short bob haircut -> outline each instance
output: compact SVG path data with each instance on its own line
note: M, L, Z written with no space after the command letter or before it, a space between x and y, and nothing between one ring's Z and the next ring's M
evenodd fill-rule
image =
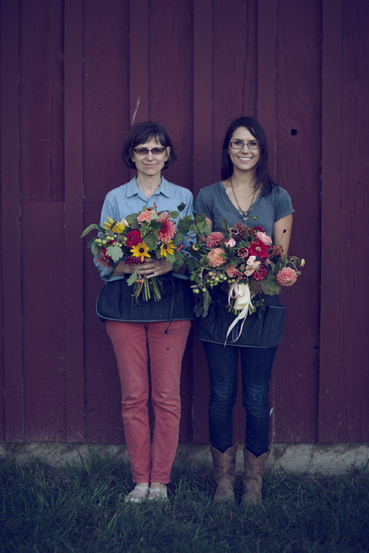
M223 142L222 155L221 176L223 181L232 176L233 172L233 164L228 153L229 143L234 132L240 127L244 127L260 142L260 158L255 170L255 178L254 189L261 189L262 196L267 196L276 185L270 176L268 170L268 150L265 133L260 124L254 119L250 117L240 117L232 121L232 122L228 128Z
M143 123L138 123L132 126L126 137L123 149L121 153L121 157L125 164L131 169L135 169L135 164L131 158L133 154L133 149L139 145L144 144L150 140L155 139L157 143L166 148L170 146L170 153L168 159L165 163L163 169L168 168L176 159L176 155L172 143L168 134L162 126L153 122L141 122Z

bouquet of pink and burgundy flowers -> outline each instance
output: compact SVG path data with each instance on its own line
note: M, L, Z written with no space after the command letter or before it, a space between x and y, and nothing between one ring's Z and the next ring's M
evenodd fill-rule
M196 223L193 217L187 215L180 219L180 213L186 206L182 203L175 212L164 211L158 212L155 204L153 209L145 207L142 211L129 215L121 221L116 221L109 217L102 225L92 224L83 231L81 238L85 237L91 230L98 230L98 236L90 240L88 245L100 264L107 267L113 266L121 260L132 266L143 264L147 258L166 259L172 264L174 272L185 265L192 269L195 263L190 251L186 250L184 242L190 237L200 233L206 233L205 217L198 218ZM139 275L139 271L134 271L127 281L128 285L135 285L134 294L137 301L141 293L144 300L149 300L152 296L156 302L161 299L162 290L161 277L155 277L148 279Z
M237 317L228 330L228 334L240 319L244 321L248 315L258 310L260 317L265 309L261 293L268 295L278 295L283 287L293 286L300 274L299 268L304 267L305 261L294 256L287 257L284 253L281 245L272 245L272 240L266 233L263 227L257 225L252 228L237 222L231 229L224 219L222 223L222 232L213 232L209 234L202 240L192 245L193 253L199 263L191 275L191 280L195 282L192 287L195 293L201 295L203 300L202 315L206 316L212 299L210 291L220 285L228 294L228 310L233 312Z

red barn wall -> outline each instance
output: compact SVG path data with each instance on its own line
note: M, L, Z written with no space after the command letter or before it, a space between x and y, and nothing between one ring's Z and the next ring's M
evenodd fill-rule
M303 275L294 287L283 292L283 302L288 306L284 335L276 359L271 388L273 441L286 443L361 442L369 440L368 312L364 295L369 262L364 248L369 225L365 212L368 205L368 106L369 4L356 0L347 5L340 0L230 0L226 3L220 0L1 0L1 256L0 383L0 440L8 442L52 441L120 444L124 439L120 413L120 391L114 356L103 325L95 315L95 299L102 284L81 235L83 228L98 219L105 193L130 179L130 172L120 160L121 145L132 121L157 120L167 128L177 149L178 159L165 176L195 193L219 179L221 143L229 121L243 114L257 117L267 131L270 148L270 170L278 183L290 192L296 212L290 252L307 259ZM181 442L207 443L208 376L201 344L193 334L188 342L183 365ZM244 441L244 415L239 397L235 413L235 441Z

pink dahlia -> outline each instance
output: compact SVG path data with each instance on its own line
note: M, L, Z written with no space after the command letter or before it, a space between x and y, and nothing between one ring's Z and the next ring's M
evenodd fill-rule
M216 268L220 266L225 263L226 260L223 258L221 254L225 252L220 248L215 248L208 253L209 264L211 268Z
M271 244L272 242L271 238L264 232L262 232L258 231L256 235L259 240L263 242L263 244L267 245L267 246Z
M276 277L278 282L281 286L286 287L293 285L296 281L297 279L297 275L295 270L291 268L287 267L285 267L278 272Z
M139 224L140 224L145 221L146 222L150 222L151 218L151 211L143 211L137 218Z
M170 220L164 220L160 229L158 233L158 239L163 243L171 241L174 237L176 231L175 226L175 224Z
M134 231L131 231L127 234L126 245L129 248L131 248L138 245L138 244L142 242L142 239L140 231L136 230L132 230Z
M236 246L236 242L234 238L230 238L229 240L225 242L225 246L226 245L230 247L234 247Z
M239 275L239 271L233 265L229 265L226 269L226 272L229 277L234 278L238 276Z
M212 232L205 238L206 246L209 248L214 248L217 246L219 246L220 242L224 240L225 236L220 232Z

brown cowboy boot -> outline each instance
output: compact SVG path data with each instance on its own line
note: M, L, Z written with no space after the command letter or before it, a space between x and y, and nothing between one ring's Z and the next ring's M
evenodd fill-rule
M236 460L237 446L235 445L222 453L211 445L210 448L212 454L215 477L217 487L214 496L214 503L220 503L226 501L234 501L235 463L236 465Z
M261 496L262 480L265 468L270 452L269 450L265 453L258 457L256 457L244 447L244 467L245 473L242 481L243 483L242 505L255 506L261 503Z

